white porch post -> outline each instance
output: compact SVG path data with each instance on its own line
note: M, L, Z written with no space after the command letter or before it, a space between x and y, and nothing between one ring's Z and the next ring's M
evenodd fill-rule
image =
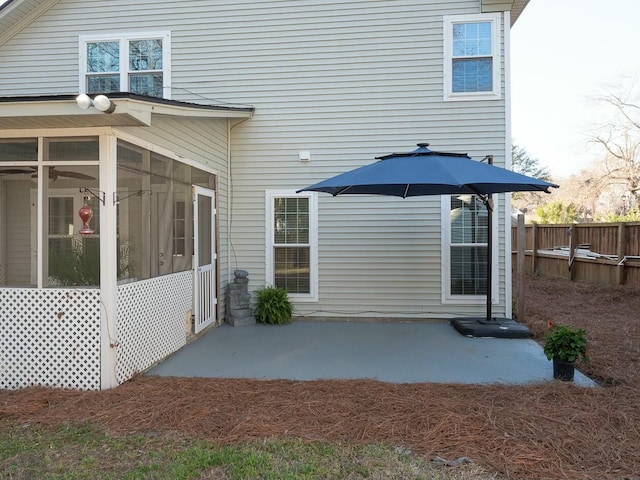
M117 302L117 240L116 236L117 228L117 209L114 203L114 192L116 192L117 174L117 139L115 135L100 135L100 164L99 169L100 189L104 194L105 204L100 206L101 210L100 219L100 294L102 303L101 316L101 389L109 389L117 386L116 365L117 334L116 330Z

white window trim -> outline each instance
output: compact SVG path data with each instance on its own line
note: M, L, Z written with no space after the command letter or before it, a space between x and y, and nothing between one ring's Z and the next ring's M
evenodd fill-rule
M167 99L171 99L171 33L167 31L159 31L155 32L116 33L92 35L79 35L79 93L83 94L86 93L87 59L87 43L106 41L119 41L120 45L120 91L125 92L129 92L128 75L129 53L128 42L132 40L143 40L157 38L161 38L163 42L162 60L163 64L163 98Z
M310 255L310 294L295 294L289 293L290 299L295 302L319 302L318 283L318 208L317 193L313 192L296 193L295 190L265 190L265 230L266 234L265 241L265 256L266 260L265 279L267 285L274 285L274 279L273 257L274 235L273 214L274 210L274 199L283 197L294 198L309 198L309 233Z
M451 221L450 217L451 205L450 196L446 195L441 195L441 264L442 286L441 288L443 304L453 304L476 305L485 304L487 299L486 295L455 295L451 293L451 276L450 257L451 235ZM499 263L498 252L498 227L497 202L494 201L494 208L492 214L492 233L493 237L492 254L492 304L499 304L498 280Z
M444 93L444 101L459 101L493 99L501 99L501 13L490 13L488 14L443 16L444 42L443 71ZM458 92L454 93L452 90L453 82L452 64L453 56L453 25L460 23L468 23L487 22L488 20L492 25L492 66L493 86L492 91L482 92Z

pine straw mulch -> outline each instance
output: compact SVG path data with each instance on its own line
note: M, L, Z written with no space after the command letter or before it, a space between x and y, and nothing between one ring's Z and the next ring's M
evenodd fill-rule
M581 326L588 330L592 361L581 369L604 381L608 388L581 388L560 381L528 386L417 384L392 384L373 381L277 381L232 379L187 379L139 377L117 388L102 392L83 392L33 388L16 391L0 391L0 421L58 425L68 421L94 423L116 434L136 433L187 436L226 443L268 438L298 438L309 441L369 443L381 442L407 448L431 458L437 456L450 459L465 456L511 479L637 479L640 471L640 374L638 370L640 301L637 288L592 286L532 277L527 279L527 322L536 336L543 335L547 320Z
M640 386L640 285L595 285L572 282L566 280L528 276L525 282L525 321L536 339L541 340L547 327L547 322L563 324L584 328L587 332L590 362L581 365L579 369L604 385L633 385Z

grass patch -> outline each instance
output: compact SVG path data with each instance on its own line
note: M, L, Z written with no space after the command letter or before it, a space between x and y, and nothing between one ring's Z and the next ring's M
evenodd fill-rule
M421 479L438 480L495 479L475 465L452 468L439 467L403 449L377 445L356 446L352 445L338 445L319 442L308 443L297 440L275 440L247 442L239 445L219 445L211 442L140 435L112 436L92 427L66 425L56 429L47 429L33 425L4 425L0 430L0 478L17 479L39 478L72 480L125 479L179 480L184 479L261 480L348 479Z

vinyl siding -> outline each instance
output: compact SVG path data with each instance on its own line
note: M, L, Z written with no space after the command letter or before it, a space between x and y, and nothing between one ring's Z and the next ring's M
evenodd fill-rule
M32 21L55 4L59 0L24 0L20 1L15 1L8 4L5 3L0 10L0 46L7 40L11 38L24 28L28 26Z
M234 157L233 167L235 219L232 229L234 249L253 276L264 279L264 256L259 243L264 236L263 191L270 188L300 188L333 175L373 161L375 157L395 151L412 151L417 141L428 141L437 150L467 152L476 159L492 153L496 164L504 164L505 126L505 101L442 102L442 15L453 10L432 5L433 11L404 10L378 16L362 6L368 21L341 24L317 19L317 28L307 28L299 37L273 42L272 51L247 69L248 78L239 77L228 90L234 100L256 104L256 117L240 126L232 137ZM482 312L483 305L442 305L440 197L413 199L338 197L319 195L319 302L315 304L297 303L298 315L364 317L442 317ZM479 13L474 2L457 2L459 14ZM311 163L297 163L298 150L311 150ZM501 304L493 310L498 314L504 311L505 292L503 283L498 291ZM258 89L261 97L245 99L241 93ZM288 44L295 45L293 52L298 58L287 57ZM504 232L502 216L498 216L500 232ZM504 264L496 274L504 280ZM337 39L344 44L344 48L336 48ZM266 76L269 83L258 82Z
M217 101L255 105L255 117L231 129L232 170L229 176L220 175L220 242L226 237L225 225L230 224L233 256L229 267L249 270L251 292L265 283L265 189L298 189L338 173L372 162L377 155L414 150L416 142L429 142L434 150L468 153L476 159L491 153L497 166L505 164L505 87L500 101L443 102L443 15L481 13L481 0L422 1L418 0L368 0L334 1L311 0L181 1L134 1L86 2L62 0L0 48L0 95L74 93L78 91L78 35L103 32L170 31L172 36L172 99L204 103ZM482 312L483 305L442 305L440 197L402 200L382 197L340 197L319 196L319 303L296 304L296 314L322 316L440 317ZM149 129L132 127L126 131L200 161L210 161L209 148L217 159L222 146L191 122L168 120ZM504 214L500 212L500 305L494 313L505 312ZM297 162L299 150L311 150L312 162ZM234 202L231 213L222 206L224 197ZM222 262L227 248L221 246Z

